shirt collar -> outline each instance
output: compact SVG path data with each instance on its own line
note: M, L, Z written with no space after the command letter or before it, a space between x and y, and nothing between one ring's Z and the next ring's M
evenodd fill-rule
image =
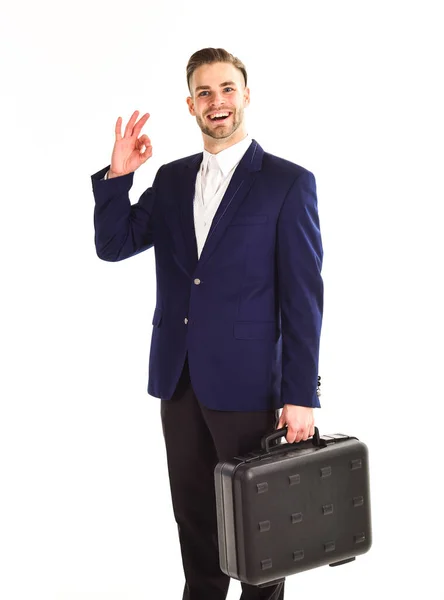
M242 140L216 154L210 154L207 150L203 149L202 172L206 173L209 157L215 157L217 163L225 178L237 163L238 164L250 145L252 140L248 133L247 136Z

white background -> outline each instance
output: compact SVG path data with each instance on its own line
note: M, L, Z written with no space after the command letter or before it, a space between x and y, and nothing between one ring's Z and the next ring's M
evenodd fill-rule
M142 131L151 137L155 155L136 172L129 198L135 203L162 164L202 150L202 134L187 110L185 66L191 53L206 46L224 47L245 61L252 100L247 112L248 131L265 150L305 166L316 175L324 257L325 308L321 344L322 408L314 413L321 433L343 432L359 437L369 448L372 499L373 547L354 562L334 569L323 567L286 579L287 600L315 596L334 599L444 598L441 568L443 556L443 449L441 436L442 404L442 239L443 165L442 22L438 17L439 2L349 1L188 3L112 2L67 3L44 0L11 4L3 10L0 23L1 65L1 293L0 534L0 596L5 599L109 600L180 599L184 582L176 525L173 518L158 400L146 394L151 321L155 304L154 252L149 251L117 264L98 260L94 246L92 174L110 163L117 117L126 123L134 110L152 115ZM228 599L238 599L241 585L232 580Z

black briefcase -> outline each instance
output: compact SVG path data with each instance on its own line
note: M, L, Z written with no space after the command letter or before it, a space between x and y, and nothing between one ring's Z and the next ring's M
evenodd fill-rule
M313 438L296 443L278 443L287 433L287 426L262 437L261 450L217 464L214 471L216 496L220 567L224 573L243 582L262 587L283 581L287 576L309 569L325 565L335 566L354 560L356 556L368 551L372 543L368 453L367 446L356 437L340 434L320 436L317 427Z

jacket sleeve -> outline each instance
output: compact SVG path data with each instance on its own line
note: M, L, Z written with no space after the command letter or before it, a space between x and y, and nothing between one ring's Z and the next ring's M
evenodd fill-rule
M103 260L114 262L128 258L150 248L154 245L153 218L153 212L159 176L162 166L158 171L152 186L143 192L136 204L131 205L129 197L129 191L132 186L134 173L110 179L102 179L110 167L108 166L91 176L95 204L94 211L95 246L98 257Z
M277 232L277 269L282 338L282 373L281 396L283 403L312 407L320 407L317 391L319 350L323 308L323 281L321 275L323 252L318 214L315 178L311 172L304 170L296 179L286 196L278 219Z

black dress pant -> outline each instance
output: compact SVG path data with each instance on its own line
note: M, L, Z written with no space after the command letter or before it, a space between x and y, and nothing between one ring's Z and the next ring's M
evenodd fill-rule
M214 472L217 462L260 449L261 437L278 426L279 410L248 412L211 410L202 405L198 400L191 386L187 359L182 374L171 400L161 400L161 419L165 441L173 510L178 529L185 580L182 600L225 600L228 592L230 577L220 570L219 559ZM241 582L242 592L240 600L284 600L284 582L262 588Z

